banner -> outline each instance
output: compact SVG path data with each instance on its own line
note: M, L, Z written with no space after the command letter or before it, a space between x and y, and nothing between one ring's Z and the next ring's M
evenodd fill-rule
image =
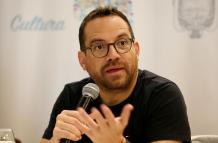
M218 132L218 120L217 109L218 93L217 89L218 81L218 47L218 23L217 0L153 0L151 1L131 0L26 0L0 0L0 115L0 128L13 128L16 137L20 139L25 143L38 143L47 125L52 107L56 99L66 83L79 80L89 75L80 67L77 57L77 53L79 50L78 34L79 26L83 18L89 11L98 6L110 5L116 6L127 15L133 27L136 39L139 43L141 48L139 60L139 68L146 69L172 80L178 84L185 98L193 134L214 134Z

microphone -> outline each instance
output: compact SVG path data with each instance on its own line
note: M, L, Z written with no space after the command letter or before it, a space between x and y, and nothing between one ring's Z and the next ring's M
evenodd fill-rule
M98 95L99 97L99 88L96 84L92 83L89 83L85 85L82 90L82 96L77 105L77 107L83 107L81 108L86 109L89 103L94 100L97 99Z
M83 107L81 108L86 109L90 102L91 102L96 99L97 99L97 98L99 95L99 88L96 84L92 83L89 83L85 85L82 90L82 96L77 105L77 107ZM71 143L71 140L68 139L64 142L67 143Z

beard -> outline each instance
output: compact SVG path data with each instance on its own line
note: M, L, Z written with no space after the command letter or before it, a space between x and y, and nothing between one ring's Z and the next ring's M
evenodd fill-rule
M124 63L120 61L114 60L115 61L110 61L103 66L102 67L100 71L100 74L95 74L91 75L91 76L99 86L103 88L105 90L124 90L130 87L134 78L136 78L138 67L137 62L135 59L130 65L126 63ZM105 69L106 69L111 66L114 66L123 67L122 72L122 74L118 74L111 77L110 75L109 77L105 71Z
M113 90L124 89L128 88L131 82L131 81L133 78L132 74L127 70L125 69L124 73L125 71L125 73L120 76L121 75L115 76L112 78L107 78L103 73L103 78L100 79L99 82L105 89L109 90Z

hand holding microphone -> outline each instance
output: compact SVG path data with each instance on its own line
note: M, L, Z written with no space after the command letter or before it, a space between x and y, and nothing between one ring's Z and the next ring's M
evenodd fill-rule
M84 128L88 128L81 122L79 112L76 110L63 110L57 117L55 127L53 131L53 136L51 140L55 143L59 143L62 138L64 138L71 139L69 140L67 140L63 143L70 143L70 141L70 140L74 141L77 141L81 139L82 134L81 130L84 130ZM97 85L93 83L89 83L83 87L82 92L82 96L78 103L77 107L81 107L85 109L86 109L89 103L97 98L99 94L99 89Z

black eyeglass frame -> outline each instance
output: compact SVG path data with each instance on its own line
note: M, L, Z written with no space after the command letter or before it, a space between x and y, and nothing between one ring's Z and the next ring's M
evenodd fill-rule
M107 46L107 51L105 55L101 56L96 56L94 53L92 48L90 47L85 48L83 51L86 52L86 50L91 50L91 52L93 56L98 58L102 58L107 56L109 51L110 45L114 45L113 46L115 49L117 53L122 54L129 52L131 50L132 46L134 43L134 39L132 38L121 38L127 40L128 40L132 43L131 44L128 50L124 52L119 52L119 49L118 51L116 46L115 46L117 42L121 40L122 39L119 39L112 43L108 43L106 44Z

